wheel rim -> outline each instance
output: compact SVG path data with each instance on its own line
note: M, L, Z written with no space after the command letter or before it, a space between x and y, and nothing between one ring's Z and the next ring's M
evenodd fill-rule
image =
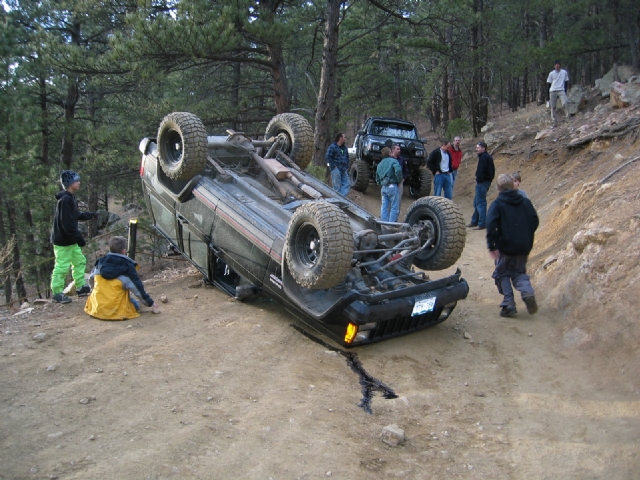
M285 132L283 131L279 131L276 138L282 142L281 148L286 154L290 154L292 150L292 144L290 136Z
M415 196L418 195L419 191L416 187L409 185L409 191L411 196Z
M163 154L167 162L174 164L178 163L181 159L183 154L183 146L182 137L179 132L172 130L166 133L166 137L164 141L164 150Z
M320 239L318 232L314 226L309 223L304 223L299 229L295 237L294 250L294 254L299 263L308 268L312 268L317 262L321 252Z
M425 250L417 254L417 257L423 259L429 255L431 250L435 249L439 242L440 230L437 220L430 215L424 214L416 218L413 224L421 226L420 237L420 244L423 245L429 238L433 238L433 243Z

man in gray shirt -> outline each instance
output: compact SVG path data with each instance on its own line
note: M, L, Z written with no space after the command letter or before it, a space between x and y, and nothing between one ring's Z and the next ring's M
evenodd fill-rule
M551 71L547 79L547 84L549 88L549 104L551 112L552 127L556 127L558 122L557 121L556 108L558 96L560 98L567 118L569 118L568 103L568 98L566 94L569 81L569 77L567 71L561 68L560 60L556 60L554 66L554 70Z

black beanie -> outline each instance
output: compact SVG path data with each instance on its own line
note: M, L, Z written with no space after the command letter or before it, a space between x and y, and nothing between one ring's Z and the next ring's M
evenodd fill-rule
M80 177L75 171L69 170L65 170L61 173L60 180L63 188L66 189L75 182L80 181Z

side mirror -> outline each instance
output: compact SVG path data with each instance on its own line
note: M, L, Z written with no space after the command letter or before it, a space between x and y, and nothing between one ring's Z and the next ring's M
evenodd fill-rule
M366 134L367 133L363 130L361 130L357 132L357 135L361 135L361 136Z

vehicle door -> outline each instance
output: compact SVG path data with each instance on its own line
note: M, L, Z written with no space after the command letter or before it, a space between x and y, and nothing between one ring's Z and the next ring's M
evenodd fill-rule
M151 211L155 225L175 247L179 249L180 245L176 222L175 207L176 201L169 195L163 195L150 187L146 189L148 204Z
M176 215L181 243L181 249L205 275L209 276L209 261L211 234L212 227L215 222L217 198L209 192L204 184L207 180L203 180L194 190L186 202L176 204Z

